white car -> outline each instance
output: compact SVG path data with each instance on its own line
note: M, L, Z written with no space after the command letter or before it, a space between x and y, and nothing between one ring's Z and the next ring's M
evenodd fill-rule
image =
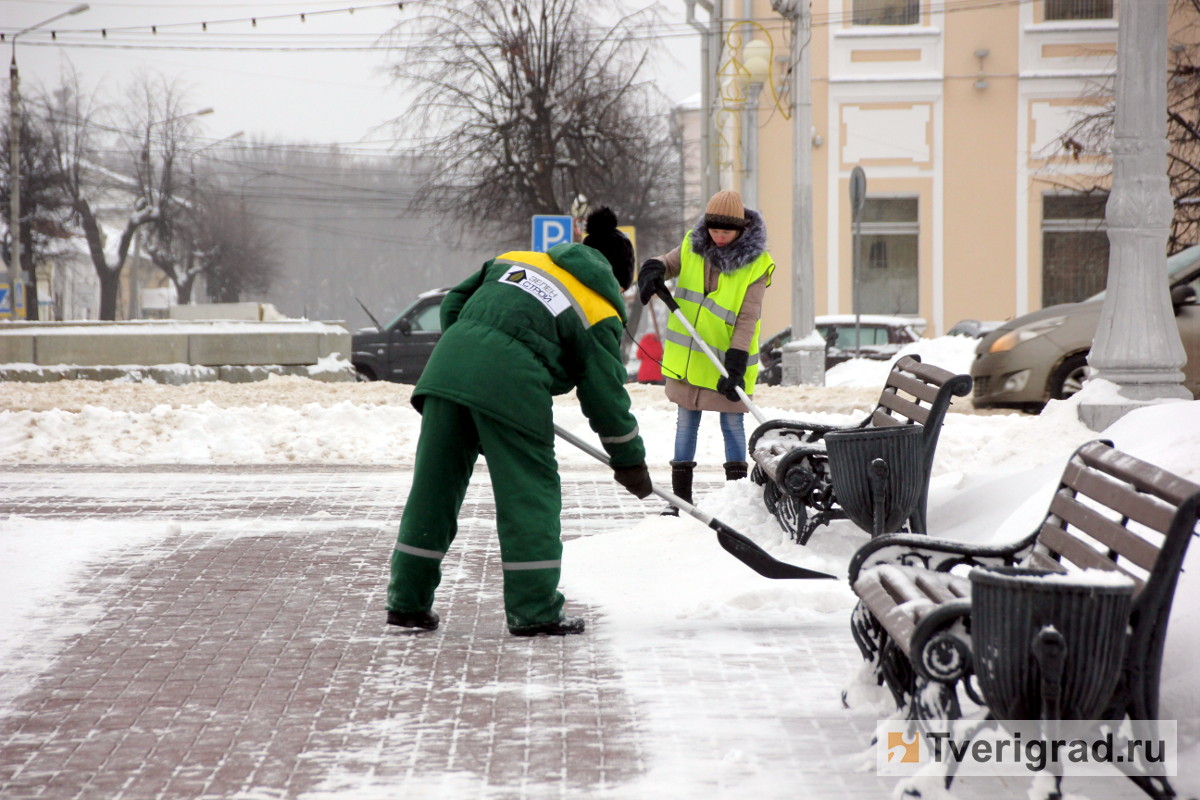
M927 323L923 318L872 314L836 314L815 317L815 326L826 342L826 369L855 357L879 360L888 360L898 353L902 347L919 339ZM791 330L789 326L760 344L760 368L758 382L773 385L780 384L782 372L780 353L782 346L791 340Z

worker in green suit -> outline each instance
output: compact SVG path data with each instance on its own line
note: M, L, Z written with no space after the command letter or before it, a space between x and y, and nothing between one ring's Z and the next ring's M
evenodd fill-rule
M546 253L508 252L489 261L450 292L440 306L443 334L411 397L422 416L413 480L392 558L387 598L388 624L426 630L436 630L440 620L432 605L441 574L441 562L457 533L457 517L478 456L484 453L493 486L502 563L507 627L513 635L564 635L584 632L584 619L563 615L564 597L558 590L562 550L560 534L561 488L554 451L552 397L576 389L580 405L609 456L615 479L640 499L652 492L643 446L625 387L627 373L618 350L625 317L621 292L631 284L634 265L633 245L618 229L615 213L605 207L588 216L583 244L559 244Z

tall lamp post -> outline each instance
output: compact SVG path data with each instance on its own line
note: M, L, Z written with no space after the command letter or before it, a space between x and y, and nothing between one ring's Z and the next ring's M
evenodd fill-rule
M811 21L808 0L771 0L772 8L792 23L791 56L793 75L791 88L793 143L792 256L793 265L792 340L781 348L782 383L786 385L824 385L824 343L815 328L813 232L812 113L810 62Z
M89 9L89 5L84 3L17 32L11 36L11 56L9 74L9 134L10 142L9 165L10 200L9 209L10 255L7 273L9 297L10 318L16 319L18 282L21 266L21 235L20 138L20 108L19 75L16 57L16 47L19 37L64 17L81 13Z
M770 75L770 45L760 39L754 39L747 42L743 50L743 65L748 75L748 79L743 120L745 149L743 195L745 205L759 211L759 187L758 108L761 92L766 81Z

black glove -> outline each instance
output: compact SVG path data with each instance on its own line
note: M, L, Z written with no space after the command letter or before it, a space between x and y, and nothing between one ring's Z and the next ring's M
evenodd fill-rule
M625 467L614 467L614 479L633 494L640 499L647 497L652 493L652 484L646 464L643 462L637 465Z
M724 365L729 377L720 377L717 384L717 391L732 401L740 401L736 388L743 386L748 357L748 353L744 350L730 348L726 352Z
M657 259L649 259L641 265L638 280L639 299L643 305L647 304L653 296L666 290L664 277L666 268L664 263Z

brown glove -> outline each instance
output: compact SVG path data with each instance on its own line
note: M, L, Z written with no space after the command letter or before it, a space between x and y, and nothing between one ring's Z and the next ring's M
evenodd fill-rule
M637 465L625 467L614 467L614 479L633 494L640 499L647 497L652 493L652 484L646 464L643 462Z

